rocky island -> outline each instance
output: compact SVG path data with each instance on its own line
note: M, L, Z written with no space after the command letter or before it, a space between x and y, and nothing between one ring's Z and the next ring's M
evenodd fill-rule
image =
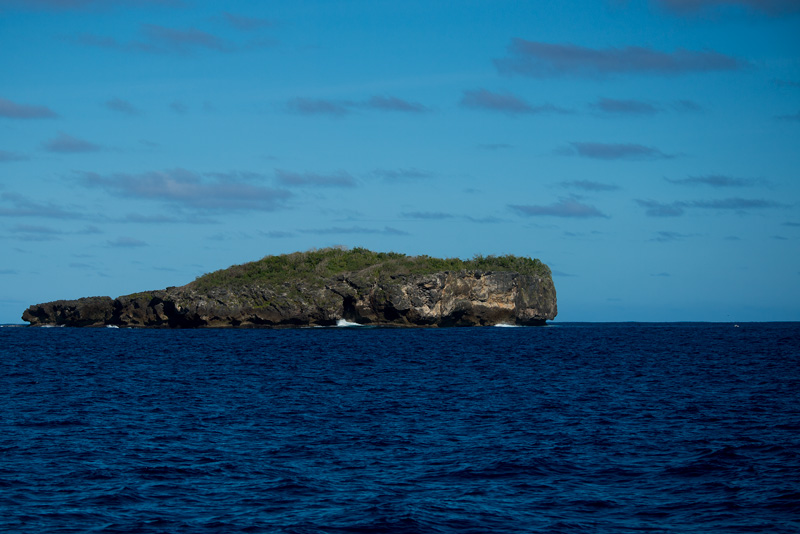
M375 252L361 248L351 249L330 248L275 256L209 273L183 286L130 294L113 299L109 297L90 297L73 300L61 300L30 306L21 317L33 326L51 325L190 328L203 327L264 327L331 326L343 320L359 324L438 327L506 324L517 325L542 325L557 315L556 293L549 268L539 260L514 256L477 256L471 260L448 259Z

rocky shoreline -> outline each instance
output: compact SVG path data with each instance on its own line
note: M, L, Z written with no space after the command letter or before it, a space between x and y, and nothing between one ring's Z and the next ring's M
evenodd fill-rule
M102 327L107 326L160 328L331 326L342 320L360 324L415 327L483 326L496 324L541 325L557 316L556 292L551 277L509 272L464 270L419 274L396 275L379 279L362 272L350 272L337 275L318 284L299 281L270 284L257 281L232 287L198 288L196 283L118 297L89 297L73 300L59 300L30 306L21 317L32 326Z

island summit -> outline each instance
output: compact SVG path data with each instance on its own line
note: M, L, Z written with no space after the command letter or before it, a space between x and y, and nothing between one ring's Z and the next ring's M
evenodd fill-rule
M32 325L192 328L203 327L276 327L331 326L344 321L368 325L436 327L497 325L543 325L557 315L556 293L550 269L537 259L514 256L477 256L470 260L376 252L361 248L352 249L328 248L274 256L206 274L183 286L130 294L113 299L109 297L88 297L75 300L61 300L30 306L21 317Z

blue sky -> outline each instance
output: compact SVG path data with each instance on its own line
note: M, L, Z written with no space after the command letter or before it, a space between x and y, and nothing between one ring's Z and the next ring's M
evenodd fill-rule
M559 300L559 321L729 321L800 320L800 4L797 0L656 0L393 2L384 1L0 0L0 323L17 323L28 304L93 295L117 295L187 283L203 273L270 255L336 245L448 257L511 253L539 258L552 267Z

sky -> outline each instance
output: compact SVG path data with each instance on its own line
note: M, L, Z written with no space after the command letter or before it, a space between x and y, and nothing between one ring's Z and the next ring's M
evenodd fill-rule
M513 254L538 258L551 267L558 295L559 321L798 321L800 311L800 0L730 0L416 1L0 0L0 323L20 323L23 310L34 303L99 295L113 296L186 284L204 273L276 254L340 245L440 257Z

